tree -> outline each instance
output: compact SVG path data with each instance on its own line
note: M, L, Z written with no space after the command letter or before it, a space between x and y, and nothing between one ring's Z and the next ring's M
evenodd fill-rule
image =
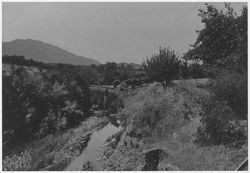
M226 11L216 9L214 6L206 4L206 10L199 10L199 16L201 16L201 21L206 25L201 31L197 31L198 35L197 39L192 49L185 54L185 59L200 60L204 63L212 66L221 67L225 67L227 61L232 60L232 57L228 58L232 54L237 52L241 52L240 57L233 59L240 65L246 68L247 54L247 7L243 7L241 16L237 16L233 9L230 7L230 3L225 3Z
M102 74L103 72L103 80L104 84L108 84L108 85L112 84L112 82L116 79L117 79L118 74L117 71L117 64L113 62L112 63L108 62L104 65L103 69Z
M179 70L179 76L182 78L187 79L189 77L188 64L186 60L185 60L181 62L179 68L180 72Z
M165 90L166 88L170 83L176 76L178 74L179 70L180 61L178 56L176 52L173 50L169 48L161 48L160 46L159 50L159 54L153 54L150 59L146 59L142 64L144 70L149 77L153 80L158 81L156 82L161 82L164 89Z
M189 73L191 77L196 79L201 78L205 76L204 73L204 69L202 69L202 65L198 63L194 63L190 64L188 68L189 68Z
M77 70L79 70L78 75L85 81L89 84L93 84L93 83L97 82L98 76L99 78L97 70L95 68L87 66L82 66Z

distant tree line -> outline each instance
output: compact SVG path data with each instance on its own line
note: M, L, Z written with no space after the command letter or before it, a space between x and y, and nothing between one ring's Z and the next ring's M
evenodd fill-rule
M163 73L159 74L155 74L156 78L151 75L153 74L148 74L143 65L142 66L138 65L136 67L131 64L122 63L108 62L104 64L87 66L56 63L48 63L38 62L31 59L29 61L22 56L18 56L14 55L12 56L4 55L2 58L3 63L6 64L23 66L36 67L40 69L44 69L53 70L59 72L63 75L62 79L70 76L73 77L76 75L78 75L89 84L106 85L118 85L122 83L129 85L135 86L145 84L143 83L148 83L152 82L156 79L160 79ZM207 77L208 75L207 71L205 70L204 66L197 63L188 64L185 60L178 65L178 68L172 68L177 70L178 74L174 75L174 79L185 78L183 79L194 78L198 78ZM156 54L153 55L156 56ZM64 75L67 74L67 76Z

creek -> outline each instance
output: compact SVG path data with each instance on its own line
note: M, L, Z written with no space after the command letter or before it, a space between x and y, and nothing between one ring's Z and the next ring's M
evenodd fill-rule
M71 163L66 167L65 171L79 171L83 170L83 165L88 162L92 164L93 164L102 153L102 147L107 139L118 132L123 128L116 123L116 124L112 123L112 121L107 124L107 125L100 129L93 132L88 143L86 148L84 149L80 155L72 159Z

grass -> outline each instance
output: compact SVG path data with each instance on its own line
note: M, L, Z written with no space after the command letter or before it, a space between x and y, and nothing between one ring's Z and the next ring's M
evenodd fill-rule
M175 145L178 146L173 153L172 151L169 158L168 157L168 162L172 164L177 166L180 170L205 170L209 171L216 170L234 170L240 162L244 160L247 156L247 147L244 146L244 147L240 149L232 148L227 148L223 145L215 146L200 147L191 143L186 143L185 145L181 145L179 142L180 145Z
M146 88L141 89L138 94L128 99L125 103L125 108L136 114L134 119L134 123L132 128L139 132L147 130L153 136L157 136L157 140L161 140L162 137L163 140L180 128L189 121L185 118L191 118L199 113L200 109L200 105L196 102L192 95L187 93L181 89L177 87L168 88L166 92L164 92L163 88L159 85L155 83L150 85Z
M107 162L107 170L135 170L140 164L138 160L129 166L126 161L136 157L139 161L143 158L142 151L154 148L158 148L163 150L170 155L169 156L165 163L176 166L180 170L234 170L247 156L247 144L239 148L229 148L222 145L201 147L193 142L197 129L200 125L200 116L201 110L200 99L209 95L208 87L196 87L193 80L189 81L179 82L173 87L164 92L160 84L154 83L131 92L130 95L128 93L124 102L125 108L134 114L133 118L121 140L119 147ZM131 141L139 144L139 149L132 148L123 144L125 140L129 143ZM202 81L198 81L204 83L209 82L206 80ZM140 136L144 136L140 139L135 139ZM188 119L184 119L186 113ZM120 164L120 169L116 166ZM128 135L132 133L134 135Z
M192 105L192 100L191 96L186 94L185 91L179 89L175 87L174 88L170 88L165 92L160 84L155 83L140 89L136 89L136 91L132 91L131 95L126 95L126 99L124 101L125 108L127 111L132 112L132 119L124 134L121 136L121 141L113 155L106 162L106 170L137 170L141 160L143 159L142 150L152 147L171 137L174 132L182 127L190 121L184 120L184 113L188 111L186 107L191 107L193 113L199 109L197 104ZM136 157L137 161L133 161ZM186 106L183 105L186 103Z
M84 136L90 131L103 125L108 123L108 118L99 118L91 117L82 123L78 128L70 129L63 133L48 136L42 139L35 141L24 146L20 149L14 149L13 153L19 153L17 154L13 154L6 156L3 160L3 170L12 171L30 171L46 169L51 170L63 170L68 163L72 157L79 155L81 151L79 145L83 141L81 141Z

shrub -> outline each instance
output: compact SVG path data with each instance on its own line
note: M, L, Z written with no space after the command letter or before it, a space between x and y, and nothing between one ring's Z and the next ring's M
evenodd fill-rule
M202 106L203 108L201 120L201 126L198 128L196 137L195 142L199 143L203 145L217 145L221 144L228 145L235 145L239 144L239 140L243 141L246 140L246 134L244 130L244 129L237 127L232 118L234 115L233 110L228 106L227 106L225 102L215 100L212 96L203 100L203 104Z
M228 102L226 103L238 114L236 114L238 118L242 118L246 119L247 117L247 74L245 73L240 73L233 71L227 70L223 70L223 71L217 74L214 84L213 91L215 93L216 99L220 100L224 100Z
M79 124L84 117L84 112L83 112L79 109L77 104L76 101L72 102L68 101L65 102L66 106L61 110L63 111L63 115L65 116L67 121L67 125L68 127L72 127Z

